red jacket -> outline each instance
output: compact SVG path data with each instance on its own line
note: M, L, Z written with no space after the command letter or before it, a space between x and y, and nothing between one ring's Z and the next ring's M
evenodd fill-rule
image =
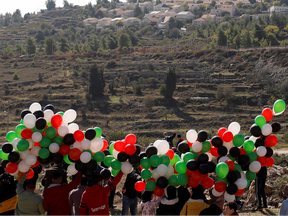
M114 179L105 186L97 185L94 186L86 189L83 194L82 197L80 207L79 209L80 215L87 215L87 210L89 211L89 215L109 215L109 212L108 197L110 193L117 185L120 181L123 175L122 171L120 171Z
M55 186L54 187L52 183L44 192L43 206L46 211L50 213L50 215L69 215L71 214L71 210L69 200L69 195L70 191L71 191L78 186L81 181L82 177L82 172L78 172L75 179L71 182L68 184L60 184Z

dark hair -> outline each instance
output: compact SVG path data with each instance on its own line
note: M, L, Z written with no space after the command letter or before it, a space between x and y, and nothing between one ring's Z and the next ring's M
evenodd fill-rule
M97 174L93 176L92 181L95 186L97 184L104 179L103 178L101 175Z
M236 203L234 202L228 202L224 204L224 206L228 206L231 211L233 208L234 212L236 212L238 207Z
M146 191L141 195L141 199L143 203L147 202L152 200L152 196L153 192L149 191Z
M28 179L27 181L26 179L26 188L30 189L34 189L36 186L36 181L32 179Z
M203 192L203 187L200 185L195 188L192 188L192 194L191 199L200 199L205 200L205 196Z
M88 182L88 181L86 177L82 177L81 184L81 186L86 186Z
M9 180L9 175L6 173L4 173L0 175L0 181L5 181Z
M181 135L179 134L176 136L179 138L181 138Z
M61 177L62 179L62 176L60 172L53 172L52 175L52 179L58 181L56 180L60 180Z

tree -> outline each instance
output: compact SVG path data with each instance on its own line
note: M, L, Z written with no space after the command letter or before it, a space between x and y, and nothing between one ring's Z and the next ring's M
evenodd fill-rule
M267 38L269 42L269 43L271 46L275 46L279 45L279 42L276 37L275 34L272 33L268 33Z
M105 82L103 74L104 70L103 68L99 69L98 68L96 64L95 64L90 68L89 75L90 73L89 82L89 95L91 95L92 100L94 100L98 98L101 98L104 94Z
M124 26L124 24L123 20L119 20L114 24L118 27L120 27Z
M163 2L160 0L156 0L156 5L161 4Z
M125 88L126 91L126 88L130 81L129 77L125 74L123 76L122 74L120 81L121 83Z
M145 7L143 13L145 14L149 14L149 9L148 11L147 7Z
M89 44L85 42L82 47L81 50L85 52L87 52L91 49L90 48Z
M217 44L221 46L226 46L227 44L227 38L225 34L222 29L219 29L217 36Z
M44 31L38 30L35 37L36 38L36 42L39 42L44 40L45 38L43 32Z
M95 17L99 19L103 18L104 16L104 14L102 10L98 9L95 14Z
M249 31L245 30L243 30L241 34L241 41L240 43L242 48L247 48L251 47L251 37Z
M165 81L165 85L162 84L160 87L160 94L166 98L167 99L172 99L174 91L176 88L177 77L176 73L175 68L170 68L170 66L166 75Z
M151 112L154 105L155 98L151 95L146 95L143 100L144 107L149 111L147 112Z
M139 6L139 4L137 4L134 8L133 13L134 11L134 17L138 17L142 15L142 11Z
M223 17L227 15L229 15L231 14L227 11L222 11L220 15L220 16L224 16Z
M9 26L9 25L11 22L12 17L10 13L6 13L4 17L4 26Z
M14 56L14 47L13 46L9 44L5 49L4 48L3 54L5 54L11 57Z
M132 30L129 29L131 28L126 27L125 30L126 33L128 34L132 45L135 46L138 44L139 39L138 38Z
M265 27L265 31L262 26L261 26L257 23L255 23L253 33L254 38L258 38L259 41L266 36L266 31L265 33L266 28Z
M12 16L13 22L20 23L22 21L22 17L21 12L18 8L13 14Z
M241 38L239 34L238 34L234 37L233 42L236 49L239 49L241 44Z
M73 4L68 4L70 3L66 0L64 0L63 3L64 8L69 9L69 8L73 8Z
M52 55L56 50L57 52L56 42L55 44L54 38L55 37L51 36L46 38L44 44L45 42L45 53L48 55Z
M94 51L98 51L100 44L99 46L99 42L98 39L96 35L94 35L92 41L90 43L90 48Z
M124 46L128 48L129 48L131 42L129 36L127 34L123 33L121 33L119 37L118 44L119 50L123 50L122 49Z
M47 10L51 10L55 9L56 5L56 1L54 0L48 0L45 2Z
M276 26L270 25L266 27L265 26L265 30L267 34L272 33L277 34L279 32L279 28Z
M75 43L74 44L73 49L74 53L75 51L78 52L80 51L80 49L77 39Z
M29 55L32 54L34 54L36 50L36 45L34 40L30 37L28 37L26 41L26 50Z
M113 49L117 48L117 38L113 35L109 35L107 39L107 45L109 49Z
M67 38L65 37L61 37L60 40L60 44L61 42L60 47L60 51L64 53L65 53L70 50Z
M101 45L102 49L106 49L107 48L106 43L106 39L103 35L101 38Z
M16 43L16 52L21 55L22 55L26 54L26 50L25 49L22 45L18 43L17 45Z

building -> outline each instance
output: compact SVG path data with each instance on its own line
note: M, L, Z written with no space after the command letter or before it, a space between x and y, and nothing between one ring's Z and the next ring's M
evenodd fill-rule
M161 11L153 11L148 14L144 14L146 15L143 17L147 18L150 17L148 18L157 17L159 16L156 14L161 14Z
M201 18L203 18L207 20L208 21L212 20L210 21L216 21L217 17L216 19L216 15L208 14L204 14L204 16L203 14Z
M84 20L83 19L83 24L86 28L87 25L97 25L95 24L99 21L98 20L97 18L88 18Z
M236 5L240 3L246 4L247 6L251 5L250 1L248 0L238 0L235 2L235 6Z
M199 4L191 3L193 4L189 4L187 5L189 9L190 10L195 10L193 9L199 10L200 8Z
M132 10L125 10L124 12L123 10L122 17L127 18L135 16L134 15L134 11Z
M224 11L228 11L229 12L231 16L235 16L234 15L236 9L235 5L221 5L221 9Z
M114 8L116 9L112 9L108 11L108 16L111 17L121 17L122 16L124 11L123 10L119 8Z
M124 26L129 26L131 24L136 22L137 23L140 25L141 25L141 20L139 18L133 17L129 17L131 18L124 19Z
M163 29L165 29L169 27L169 21L171 17L169 16L165 16L163 21L158 24L158 28Z
M158 19L153 17L154 18L147 17L149 18L144 18L141 23L141 24L145 26L149 25L156 26L158 22Z
M192 24L199 25L201 25L203 23L207 23L208 21L207 20L203 18L198 18L200 19L196 19L192 21Z
M270 14L271 16L273 12L278 13L286 13L284 14L288 13L288 6L273 6L268 9L269 12L270 10Z
M182 19L185 20L194 19L195 15L189 11L183 11L179 12L176 16L176 18Z
M110 23L111 25L115 25L117 21L122 20L123 22L124 23L123 19L124 20L121 16L120 18L116 18L112 19Z
M103 19L99 19L97 24L96 27L98 29L100 29L104 27L105 26L107 26L111 24L111 22L112 18L101 18Z
M211 9L210 14L213 15L220 16L222 11L223 10L219 8L217 9Z
M169 6L168 6L165 4L157 4L159 5L154 6L154 11L159 11L164 12L170 9Z
M182 5L174 5L173 7L172 5L172 10L173 10L177 13L181 12L184 8L183 7Z
M129 8L132 9L134 9L135 5L134 3L126 3L120 2L122 3L116 3L116 8L121 8L119 9L125 10Z
M142 11L144 11L145 7L149 10L148 11L154 10L153 9L153 3L151 2L145 2L143 3L139 3L139 6Z

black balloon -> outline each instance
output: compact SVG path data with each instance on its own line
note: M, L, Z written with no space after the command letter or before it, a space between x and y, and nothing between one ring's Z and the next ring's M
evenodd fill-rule
M241 166L241 169L244 171L248 171L249 169L249 164L251 163L246 164L248 165Z
M169 182L168 183L168 179L162 176L158 178L156 182L156 184L158 187L163 189L167 187Z
M43 118L44 116L44 112L42 110L38 110L33 113L33 114L36 118L37 119L41 117Z
M260 138L259 138L257 139L256 139L255 143L255 147L258 148L260 146L264 146L264 140Z
M110 155L110 153L108 149L107 149L102 152L106 155L104 156Z
M83 173L87 178L93 177L94 173L94 170L89 170L85 169Z
M261 129L258 125L254 124L250 127L250 131L251 135L256 136L254 137L258 137L262 135L261 130Z
M86 170L96 170L97 166L98 166L96 161L95 160L91 160L87 163L86 164Z
M232 183L233 184L228 184L227 188L226 189L227 193L231 195L232 195L236 194L238 190L238 186L237 185Z
M147 157L149 158L153 155L157 154L158 152L157 148L154 146L149 146L146 150Z
M200 164L199 167L199 172L204 175L208 174L210 170L210 166L207 164Z
M188 144L184 141L180 143L179 142L178 149L181 153L185 154L185 153L190 151L190 148Z
M272 123L271 127L272 125L272 132L275 133L280 131L281 130L281 126L280 123L276 122Z
M208 133L204 130L202 130L198 132L198 140L199 142L203 142L207 140L208 138Z
M92 128L90 128L86 130L85 134L85 138L89 140L90 140L94 139L96 135L96 131Z
M217 152L219 156L223 156L227 155L228 151L226 147L224 146L220 146L217 151Z
M231 184L237 181L238 177L238 175L236 171L233 170L229 172L227 176L227 181Z
M65 135L63 139L63 143L67 145L72 145L75 141L75 140L72 133L69 133Z
M100 164L101 166L105 168L110 168L104 164L104 162L103 160Z
M56 163L54 164L58 164L62 163L63 159L62 153L61 155L58 151L57 153L52 154L52 162Z
M38 156L38 160L40 163L45 165L50 163L51 159L50 155L49 157L48 157L44 159L43 159L39 157Z
M7 154L11 152L12 152L13 148L13 145L10 143L4 143L2 146L2 151Z
M244 140L249 140L250 138L250 136L246 136L245 135Z
M134 154L129 157L129 161L132 165L136 165L140 163L140 156L136 154Z
M267 152L265 156L266 157L271 157L273 154L274 153L272 148L268 147L266 147Z
M241 166L245 166L249 164L250 160L248 156L244 154L242 155L240 155L237 160L238 164Z
M6 165L10 162L7 160L2 160L1 165L3 168L6 168Z
M105 180L109 180L111 176L111 171L110 173L109 169L105 168L107 169L102 169L100 173L100 174L103 178Z
M207 162L207 163L209 167L209 173L210 173L214 172L216 168L216 164L214 162L210 161Z
M75 167L76 170L81 172L81 171L85 170L85 164L83 163L79 160L77 162L76 160Z
M70 161L74 163L77 161L72 159L71 158L68 153L68 157L69 161ZM50 153L50 155L51 155L51 154Z
M186 165L187 169L191 170L189 171L194 171L198 169L199 165L197 161L193 160L188 160L190 161L187 161Z
M200 153L197 158L197 162L200 164L207 163L209 159L208 155L204 153Z
M232 147L229 151L229 154L233 157L238 157L240 154L240 149L236 147Z
M9 162L13 163L17 163L20 158L20 154L17 152L11 152L10 154L9 152L8 158Z
M44 111L49 109L53 111L54 113L55 111L55 109L53 105L51 104L49 104L45 106L43 110L44 110Z
M238 170L234 170L237 175L237 179L241 178L241 174Z
M45 119L41 117L37 119L35 123L35 127L39 130L43 130L46 126L47 123Z
M213 146L218 148L219 147L223 145L223 141L221 137L217 136L214 136L211 140L211 142Z
M136 147L136 151L135 154L139 155L141 151L141 147L137 144L133 145Z
M24 115L31 114L31 111L28 109L24 109L21 113L21 117L22 119L26 116Z
M141 159L145 157L147 157L147 156L146 152L142 152L139 154L140 158Z
M117 158L120 162L124 162L127 161L128 157L129 159L129 155L128 155L124 152L119 152L118 156L117 154Z

